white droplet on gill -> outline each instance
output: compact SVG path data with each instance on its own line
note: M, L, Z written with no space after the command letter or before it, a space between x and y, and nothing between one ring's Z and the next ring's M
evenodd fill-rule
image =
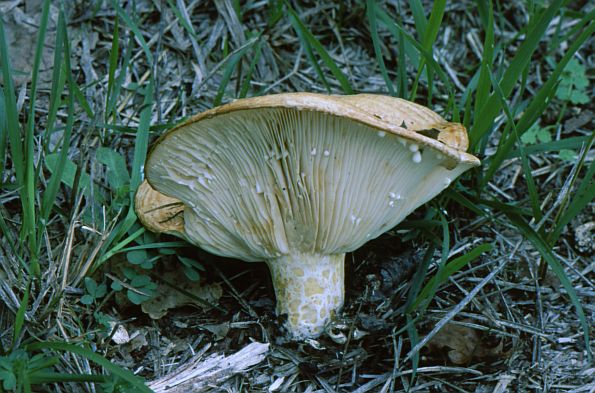
M419 149L419 145L415 144L411 144L409 147L409 150L412 152L417 152Z
M256 185L255 189L257 194L259 194L263 192L263 191L260 184L257 182L256 181Z
M442 160L444 157L441 153L437 152L439 153L436 153L436 157L438 160Z
M401 195L393 192L389 192L388 197L389 197L389 201L388 203L389 207L394 207L396 202L397 201L402 199Z
M350 217L351 222L355 225L359 225L360 221L361 223L361 218L356 216L357 215L351 214Z
M312 148L310 152L311 155L314 156L317 154L317 150L316 148Z
M324 150L323 155L324 153L324 156L328 157L330 155L330 151L328 150Z
M420 163L422 160L421 153L419 151L415 151L412 157L412 159L414 163Z
M382 131L379 131L377 134L378 136L382 138L383 137L386 135L386 132Z

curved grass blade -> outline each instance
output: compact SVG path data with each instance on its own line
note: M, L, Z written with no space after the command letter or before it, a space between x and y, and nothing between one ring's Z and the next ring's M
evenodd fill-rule
M116 365L109 360L84 347L64 342L38 342L26 346L28 351L36 351L46 349L73 353L82 356L104 368L112 374L119 377L133 385L137 392L152 393L152 390L147 387L144 382L143 379Z
M25 138L25 149L26 167L25 174L26 184L25 188L26 200L25 213L26 221L23 223L26 225L30 243L32 271L36 274L39 269L38 263L38 258L36 226L36 208L35 204L37 187L35 164L35 109L40 65L45 42L49 16L49 12L50 0L45 0L42 6L41 16L36 46L33 63L30 92L30 104L29 115L27 120Z
M126 216L110 234L103 247L100 254L102 256L91 269L92 272L115 253L110 249L111 245L127 233L132 227L136 220L136 215L134 209L134 199L135 193L142 180L142 169L147 155L149 134L150 123L153 104L153 93L154 85L153 78L149 77L148 83L144 88L144 99L135 140L133 159L130 175L130 189L129 193L130 203ZM125 247L124 243L120 248Z
M368 20L375 56L381 73L387 87L389 93L392 97L396 95L391 78L388 74L382 53L379 34L378 33L378 25L376 16L377 10L376 0L367 0L367 7L366 13Z
M25 172L23 151L21 141L21 132L19 124L15 92L10 61L4 28L4 24L2 18L0 18L0 63L3 80L3 85L2 90L4 94L4 98L3 102L5 109L5 116L6 128L17 185L23 185L25 182Z
M541 143L533 145L525 146L524 150L526 154L532 154L545 152L558 151L565 149L570 149L572 150L579 149L586 144L588 144L590 137L585 135L585 136L570 137L550 142ZM519 157L521 152L517 149L509 152L507 158Z
M2 179L4 179L4 167L6 158L7 136L8 132L7 129L7 125L6 116L1 116L0 119L0 187L2 184ZM0 85L0 113L6 114L6 110L4 102L4 90Z
M441 259L437 269L436 276L441 276L447 260L448 259L450 240L450 235L447 222L443 214L440 212L440 223L442 227L442 236ZM428 288L428 285L425 286L420 293L416 296L415 300L408 308L409 313L416 308L416 304L424 300L428 302L424 303L427 305L434 296L436 292L438 286L438 282L433 282L432 286ZM429 290L425 293L422 292L427 289Z
M28 305L31 287L31 277L29 279L22 298L20 301L18 310L16 314L13 330L12 350L17 349L20 343L19 342L25 320L25 315Z
M259 36L254 39L249 43L251 44L242 46L242 48L229 56L227 63L224 68L217 94L214 100L214 106L217 106L221 104L223 96L228 85L234 70L239 63L246 54L253 46L255 44L260 42Z
M494 47L494 22L493 5L491 0L486 1L488 2L482 1L477 2L479 11L483 17L481 19L484 24L485 36L479 75L477 82L477 88L475 94L474 114L480 114L489 97L491 84L490 77L490 68L493 63Z
M527 34L525 39L519 47L506 70L499 83L505 98L509 96L522 73L531 59L532 55L538 47L551 21L559 11L565 0L554 0L546 10L541 14L531 30ZM469 133L470 151L474 151L477 144L488 132L491 128L494 120L500 111L499 98L496 94L492 94L487 100L481 113L477 113L472 127Z
M120 6L118 1L112 0L111 2L118 16L123 19L131 30L138 41L146 57L149 64L153 64L153 57L148 45L136 23L132 19L126 11Z
M573 194L574 195L568 206L565 210L563 208L565 204L564 202L560 211L564 213L558 213L555 221L556 223L554 228L548 237L549 243L551 244L557 240L565 226L581 211L592 201L595 199L595 183L593 179L595 175L595 165L592 161L589 165L587 172L582 180L580 185ZM586 157L593 144L595 134L592 134L590 140L586 145L580 160L579 165L583 164Z
M429 21L424 24L423 34L420 34L421 43L423 48L430 54L431 58L433 58L433 45L437 37L438 31L441 25L446 5L446 0L440 0L433 3ZM428 93L427 100L429 105L432 101L433 89L433 65L425 62L423 57L418 67L417 76L415 79L410 98L411 100L415 99L417 88L421 74L425 66L426 72ZM454 96L454 92L450 92L450 96Z
M412 310L418 308L421 303L432 298L437 288L448 280L447 279L482 254L489 251L493 248L493 244L483 244L476 247L470 251L459 257L458 257L447 263L442 271L438 271L428 282L421 291L414 302L411 307ZM424 310L427 306L423 306Z
M241 86L239 94L239 98L245 98L247 95L249 89L252 76L260 59L262 51L262 40L257 40L256 44L254 49L255 53L251 61L247 72L245 76L244 75L244 80Z
M572 41L568 49L547 79L545 83L536 93L521 117L517 124L517 130L520 136L540 117L551 98L555 93L557 82L567 64L574 55L580 48L595 32L595 22L586 18L595 18L595 11L588 14L582 22L584 24L588 24L584 30ZM509 137L498 149L495 155L491 157L489 166L484 175L482 182L482 187L490 181L493 176L500 167L502 163L514 146L516 141L514 137ZM489 107L498 107L497 102L491 102L497 100L497 96L492 95L488 101L485 112L490 110ZM492 109L498 111L497 108Z
M513 130L513 134L516 138L518 143L522 166L526 181L530 199L533 215L537 221L541 220L542 214L535 182L533 178L527 155L524 150L523 144L519 137L513 116L508 105L498 82L490 71L489 75L495 94L500 99L500 104L508 119L508 123Z
M377 17L395 37L399 37L400 35L415 47L427 64L430 64L440 79L444 84L449 96L452 96L454 89L447 75L442 68L433 58L432 54L430 53L401 26L389 18L387 14L382 12L378 9Z
M67 155L71 138L74 121L74 101L75 99L73 91L74 82L70 60L70 44L68 37L64 15L62 10L59 15L58 24L58 28L64 38L63 44L64 56L64 60L63 65L66 76L69 95L67 99L68 104L66 125L62 139L62 144L54 167L54 171L49 179L47 187L43 194L40 211L40 215L39 219L41 223L47 222L56 198L62 178L62 174L67 164Z
M533 230L523 218L506 209L501 210L523 235L526 239L530 241L550 267L565 289L575 309L581 325L585 342L585 348L590 360L592 357L590 342L590 325L587 321L582 305L574 288L565 271L552 252L550 247L540 234Z
M353 90L346 76L332 59L323 46L302 22L294 9L287 4L287 9L289 17L290 23L298 35L310 46L317 52L323 62L329 69L340 84L343 91L347 94L352 94Z

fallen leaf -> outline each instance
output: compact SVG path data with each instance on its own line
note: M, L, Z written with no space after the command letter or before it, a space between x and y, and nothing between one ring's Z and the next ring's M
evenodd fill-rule
M189 305L206 310L212 308L207 304L216 304L222 295L222 287L217 283L205 284L190 281L185 275L182 268L165 272L162 276L164 281L158 283L158 287L155 291L158 295L151 299L141 304L142 311L149 315L153 319L160 319L171 309ZM177 286L173 288L165 283L173 283ZM184 291L193 296L188 296L182 292Z
M499 340L498 344L494 347L488 342L492 340L492 337L484 337L476 330L466 326L455 323L448 323L428 342L427 347L431 355L440 355L446 353L448 358L453 364L460 365L465 365L470 364L473 360L477 361L488 358L506 356L503 346L503 341Z
M230 329L230 325L228 321L223 323L217 324L201 325L200 327L212 333L216 336L214 340L220 340L226 337L226 336Z
M110 321L110 327L113 331L114 327L116 327L116 331L113 334L111 338L113 342L119 345L125 344L129 342L131 340L128 332L125 327L121 324L117 325L117 328L116 325L117 323L114 321Z
M576 116L574 116L564 122L564 131L568 133L572 132L588 124L592 121L594 113L589 110L585 110Z
M19 5L20 1L16 2L9 2L3 7L1 13L3 20L10 61L13 72L14 83L18 85L29 82L31 78L31 73L36 50L39 22L41 18L41 8L37 2L26 2L26 9ZM50 86L52 78L52 71L57 22L58 18L58 8L54 5L50 5L49 18L41 60L38 87L45 88ZM0 84L5 82L0 74Z

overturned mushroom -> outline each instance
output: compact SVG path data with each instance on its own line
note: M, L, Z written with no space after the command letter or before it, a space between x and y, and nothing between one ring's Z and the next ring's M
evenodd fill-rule
M448 122L429 109L401 99L376 95L330 96L306 93L288 93L240 100L199 114L163 135L152 148L145 167L146 177L151 186L144 184L138 191L153 197L137 198L137 212L143 223L153 230L176 234L214 254L250 261L266 261L271 271L277 299L277 312L288 316L288 327L294 338L315 337L321 333L334 312L342 307L344 299L344 256L397 224L416 208L439 193L464 171L479 164L479 160L466 152L467 136L463 125ZM164 205L166 215L155 214Z

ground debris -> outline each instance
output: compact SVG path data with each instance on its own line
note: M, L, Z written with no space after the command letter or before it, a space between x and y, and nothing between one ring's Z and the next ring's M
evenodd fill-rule
M157 393L167 392L170 393L183 393L198 392L210 385L216 386L221 384L226 380L235 374L240 373L248 368L257 364L264 360L269 350L269 344L255 342L248 345L241 350L231 355L227 356L219 354L214 354L204 359L202 354L184 365L170 374L149 383L149 387Z
M430 339L427 345L428 356L439 357L445 352L449 361L456 365L468 365L474 362L481 361L490 358L503 358L511 354L504 350L504 344L503 340L499 340L495 346L476 330L470 327L454 322L450 322L443 327L435 336ZM470 320L462 322L470 322Z
M593 254L595 251L595 222L588 222L575 227L574 234L576 243L576 247L579 252L586 254Z

